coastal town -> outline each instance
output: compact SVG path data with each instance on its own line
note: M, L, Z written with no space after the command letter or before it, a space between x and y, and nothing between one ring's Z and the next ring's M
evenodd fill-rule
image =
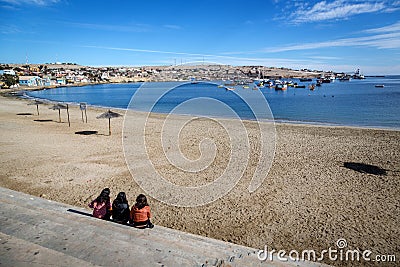
M203 64L199 65L154 66L130 67L95 67L83 66L72 63L53 63L49 64L0 64L0 84L1 88L36 88L66 86L75 86L91 84L110 83L120 83L162 81L205 81L218 80L247 81L257 79L269 79L318 78L339 79L364 78L357 71L352 75L347 74L305 69L295 70L284 68L257 66L239 66Z

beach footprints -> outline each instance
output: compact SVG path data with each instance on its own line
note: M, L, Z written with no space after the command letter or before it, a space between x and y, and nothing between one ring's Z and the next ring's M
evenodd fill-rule
M254 192L266 178L275 153L275 127L272 114L265 98L261 92L245 90L225 91L213 82L194 82L144 83L134 94L125 115L123 131L123 144L126 161L133 178L148 195L170 205L186 207L200 206L214 201L226 195L245 176L248 192ZM231 101L227 101L220 97L221 93L230 94Z

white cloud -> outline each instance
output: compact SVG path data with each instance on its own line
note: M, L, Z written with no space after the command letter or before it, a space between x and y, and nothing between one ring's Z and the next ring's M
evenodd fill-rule
M316 3L314 6L310 7L303 5L293 14L292 18L295 23L309 22L330 20L337 19L346 19L351 16L359 14L367 13L371 13L384 10L386 7L383 2L376 2L374 3L365 1L361 2L348 1L340 0L336 0L332 2L323 1Z
M295 59L280 58L260 57L240 57L228 56L217 54L207 54L195 53L179 52L169 51L155 50L132 48L113 47L97 46L84 46L82 47L89 48L104 49L108 50L123 51L129 52L150 53L159 54L174 55L179 57L183 57L187 60L193 61L197 60L201 62L203 58L209 62L219 62L224 64L239 65L255 65L276 66L295 67L299 67L307 63L311 64L317 62L313 60Z
M400 21L391 25L386 26L378 28L365 30L364 32L369 33L376 33L393 32L399 32L400 30Z
M312 59L327 60L338 60L342 59L342 58L330 56L310 56L308 57Z
M14 25L10 25L4 24L5 25L0 25L0 33L3 34L20 34L22 32L20 28Z
M94 30L113 31L124 32L147 32L149 29L149 25L143 24L125 25L121 25L101 24L84 23L70 22L66 22L65 24L80 28L82 28Z
M374 35L359 37L338 39L321 42L298 44L290 45L282 47L272 48L268 48L263 51L266 52L280 52L289 51L306 50L322 48L331 47L338 47L361 46L372 47L380 49L395 49L400 48L400 22L397 23L387 26L379 28L365 30L364 33L372 33L376 35Z
M29 4L27 5L32 5L45 6L53 4L60 2L60 0L1 0L0 2L6 3L10 5L14 5L19 6Z
M144 24L139 23L133 24L122 25L106 24L88 23L84 22L70 22L60 21L60 23L79 28L93 30L107 31L128 32L138 32L136 33L154 31L155 28L159 27L154 25ZM169 24L165 24L160 27L164 28L172 30L179 30L183 29L181 26L177 25Z
M168 24L162 26L169 29L178 30L182 29L182 27L178 25Z

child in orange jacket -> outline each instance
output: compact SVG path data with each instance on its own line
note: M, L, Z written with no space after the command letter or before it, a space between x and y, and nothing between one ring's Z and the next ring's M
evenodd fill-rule
M148 205L146 196L142 194L141 194L137 197L135 205L132 207L130 215L131 223L136 227L142 227L153 228L154 226L150 221L151 215L150 206Z

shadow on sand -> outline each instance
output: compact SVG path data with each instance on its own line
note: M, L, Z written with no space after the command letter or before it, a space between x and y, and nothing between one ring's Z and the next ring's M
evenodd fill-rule
M377 166L362 163L348 162L344 162L343 165L343 167L362 173L365 173L377 175L385 175L387 174L386 170Z
M33 121L40 122L51 122L54 120L48 119L36 119Z
M22 116L30 116L34 114L31 113L19 113L15 115Z
M92 131L86 130L88 131L79 131L75 132L75 134L82 135L93 135L98 133L98 131Z

